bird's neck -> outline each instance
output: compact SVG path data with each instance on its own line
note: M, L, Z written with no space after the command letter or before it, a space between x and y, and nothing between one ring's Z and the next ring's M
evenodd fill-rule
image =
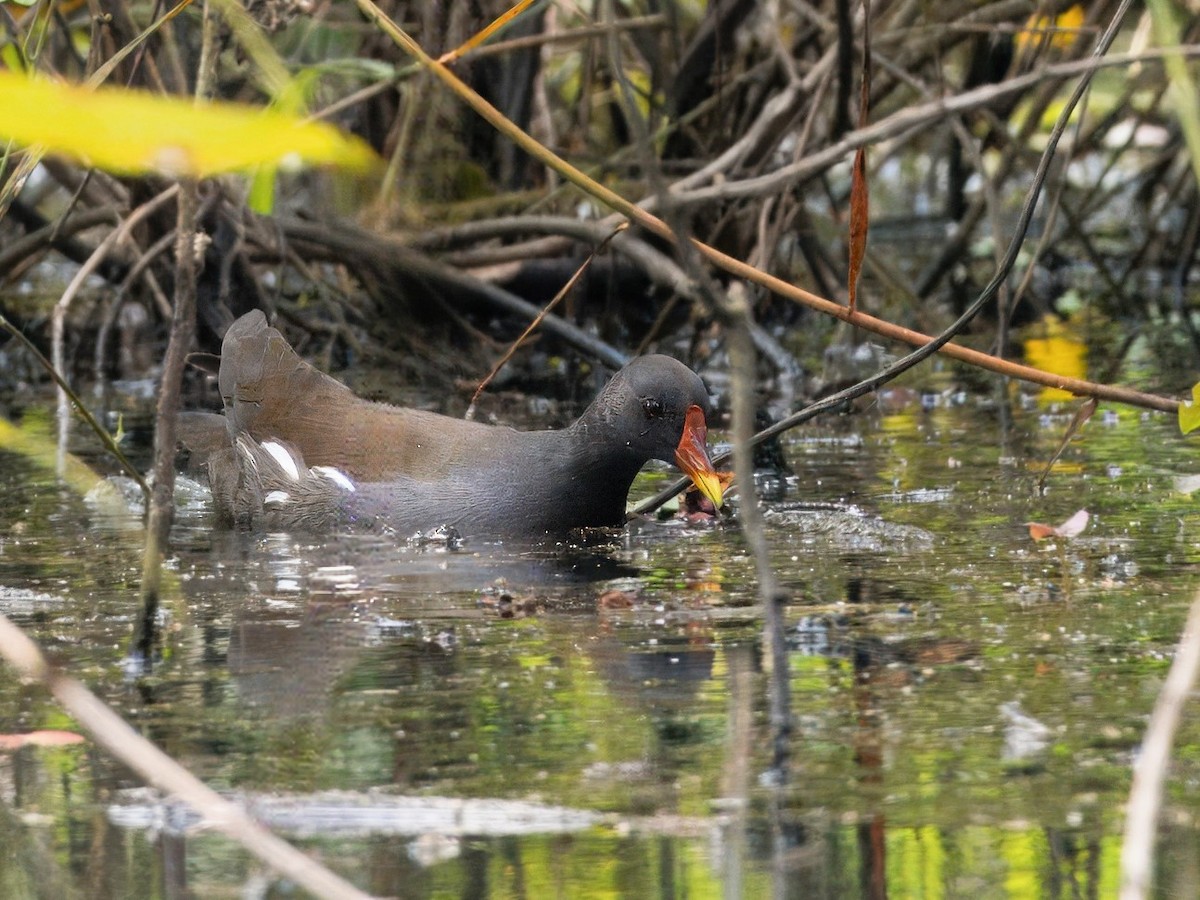
M542 433L545 437L556 443L555 451L540 458L554 460L548 465L555 470L553 476L549 470L542 477L544 484L558 484L562 493L557 502L566 503L576 512L582 526L613 526L623 524L628 493L634 479L644 462L619 444L614 445L612 433L606 430L603 423L590 423L582 420L561 431Z

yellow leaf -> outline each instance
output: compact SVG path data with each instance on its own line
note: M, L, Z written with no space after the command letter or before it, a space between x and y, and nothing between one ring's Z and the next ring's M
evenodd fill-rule
M1192 399L1181 402L1178 411L1178 419L1181 433L1185 435L1200 427L1200 382L1192 387Z
M1076 43L1081 35L1085 19L1085 13L1082 4L1076 4L1055 16L1033 15L1027 21L1023 30L1017 33L1015 43L1021 51L1026 51L1037 47L1044 42L1057 49L1068 49Z
M1030 365L1058 375L1082 379L1087 373L1087 345L1075 335L1074 331L1055 317L1048 316L1036 331L1037 337L1031 336L1023 342L1026 362ZM1055 388L1043 388L1039 394L1039 401L1045 403L1058 402L1072 399L1074 395L1069 392Z
M122 174L157 172L170 176L205 176L246 168L258 164L275 164L285 168L298 168L302 163L329 164L357 170L370 169L380 161L365 143L324 123L307 121L275 111L228 103L195 104L190 100L115 88L101 88L93 91L77 86L27 78L13 73L0 71L0 138L72 156L87 164Z

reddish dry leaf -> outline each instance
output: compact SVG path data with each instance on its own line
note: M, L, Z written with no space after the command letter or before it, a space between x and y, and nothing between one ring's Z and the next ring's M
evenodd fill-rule
M869 198L866 170L866 147L860 147L856 152L853 165L850 201L848 291L850 311L856 311L857 288L866 246L868 226Z
M850 311L856 311L857 289L867 242L869 211L869 192L866 168L866 146L861 146L856 151L853 164L850 200L849 232L848 295ZM864 25L862 65L860 85L859 129L868 125L871 69L870 3L864 0Z

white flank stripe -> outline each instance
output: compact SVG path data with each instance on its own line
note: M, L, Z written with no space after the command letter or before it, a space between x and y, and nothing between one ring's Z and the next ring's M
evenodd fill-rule
M267 505L277 504L281 505L290 502L290 495L286 492L278 490L273 490L266 495L263 502L264 506Z

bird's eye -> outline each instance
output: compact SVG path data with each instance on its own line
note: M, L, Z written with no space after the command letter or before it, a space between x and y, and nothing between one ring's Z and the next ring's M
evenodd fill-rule
M643 398L641 402L644 415L649 419L658 418L664 416L664 410L661 401L655 398Z

